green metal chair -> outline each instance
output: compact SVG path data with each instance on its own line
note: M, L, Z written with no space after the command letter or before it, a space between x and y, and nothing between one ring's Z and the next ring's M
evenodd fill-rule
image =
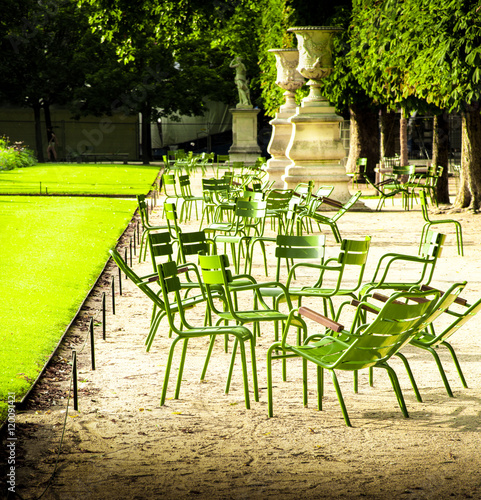
M280 233L286 233L286 216L293 194L293 190L289 189L284 190L282 189L272 189L265 198L266 202L266 218L271 220L271 229Z
M172 202L176 204L183 199L182 195L177 189L177 176L174 174L164 173L162 176L162 185L164 189L165 198L164 202Z
M236 276L251 281L251 283L233 287L235 277L230 270L228 256L224 255L199 256L199 264L201 268L203 281L205 285L210 308L219 318L217 325L226 322L235 322L239 324L254 324L254 334L260 335L260 324L267 322L274 323L274 330L277 331L278 323L286 320L289 315L276 309L269 307L260 293L260 288L274 287L282 290L288 310L292 309L292 304L287 290L284 285L278 282L269 282L257 283L254 278L246 274ZM240 310L238 306L238 293L247 292L253 298L248 307ZM292 324L298 328L298 338L300 342L301 331L306 332L305 322L300 318L299 321L292 320ZM223 299L219 305L213 292L218 292L220 287Z
M329 197L335 187L331 186L320 186L315 193L313 193L309 202L308 205L303 208L295 210L295 221L292 222L296 225L297 234L302 234L304 231L313 233L312 217L310 220L310 216L317 213L321 208L324 201L330 202ZM321 231L320 225L318 224L319 231ZM339 202L338 207L342 206Z
M410 341L432 309L440 293L434 292L400 292L391 296L371 322L360 322L355 318L349 331L342 325L306 307L292 310L285 325L282 340L271 345L267 351L268 416L273 417L273 386L272 361L276 359L301 358L303 362L303 402L306 407L308 403L307 372L307 362L313 363L317 366L318 408L322 410L323 386L323 369L330 371L346 426L351 424L336 374L336 370L355 371L367 368L382 368L387 371L403 415L407 418L408 413L396 373L387 362L401 348ZM309 336L303 344L291 345L287 342L287 334L293 318L297 324L299 316L309 319L327 328L332 334L322 336L320 340L311 341ZM365 316L365 307L369 307L369 303L361 302L356 309L356 316Z
M441 177L444 170L442 166L432 166L430 171L427 177L425 185L423 189L428 192L430 199L432 204L438 206L437 191L437 185Z
M441 343L457 329L448 328L438 335L434 335L434 322L445 313L448 312L450 307L455 303L466 305L467 301L458 297L466 285L466 282L454 283L445 293L428 286L422 286L421 291L436 291L440 296L430 313L426 318L421 327L410 342L414 346L423 348L431 352L435 359L448 394L452 397L452 393L438 355L432 348L431 345L436 346ZM404 353L398 352L395 355L401 359L406 369L416 396L417 400L422 402L422 398L420 394L407 358ZM446 345L450 351L463 384L466 388L466 383L459 364L453 349L447 342ZM388 297L378 293L373 293L368 300L375 300L383 302L387 301ZM370 370L370 385L373 386L373 377L372 370ZM375 305L371 305L370 312L376 313ZM355 306L359 301L352 301Z
M348 172L347 174L352 180L352 187L359 188L358 183L359 178L361 178L362 179L366 170L367 164L367 158L359 158L356 160L356 164L354 169L352 172Z
M333 215L329 217L321 214L316 211L309 214L308 219L318 224L319 228L322 225L328 225L332 231L335 239L337 243L341 243L342 239L337 223L339 219L353 207L360 197L362 193L358 190L345 204L340 204L338 201L335 206L339 209ZM328 198L324 198L322 203L333 203Z
M414 287L418 288L422 285L429 285L432 279L437 261L441 255L445 239L445 234L429 231L426 237L426 241L422 245L419 255L413 255L393 253L385 253L379 260L372 278L368 283L364 284L360 292L361 297L377 289L408 290ZM403 281L393 281L391 277L393 272L402 268L404 279ZM406 268L411 264L413 269Z
M396 180L389 179L376 183L372 182L369 176L365 172L364 176L366 183L374 189L376 193L379 197L378 203L376 207L376 211L380 211L385 203L386 199L391 198L394 200L394 197L400 193L403 197L403 201L408 194L409 194L406 188L402 187L404 186Z
M306 183L299 183L294 187L293 191L292 206L296 205L296 210L300 212L302 210L309 205L311 199L312 193L314 186L314 181L310 181Z
M116 264L132 283L138 287L152 302L154 306L154 311L149 330L145 343L147 352L149 351L158 329L160 322L166 315L166 305L157 292L152 289L153 284L159 281L158 277L149 277L145 279L138 276L127 264L120 255L116 249L111 249L109 252ZM185 309L191 308L200 303L206 303L206 298L201 287L201 293L182 300L182 307ZM188 266L192 271L196 272L195 268ZM184 264L182 267L185 268Z
M415 165L406 165L402 166L393 166L391 172L388 177L384 176L383 185L384 190L392 190L397 191L400 184L403 190L401 193L402 195L403 205L404 209L409 210L410 206L409 201L411 194L409 190L416 175L416 169Z
M286 283L286 287L291 301L297 301L298 308L302 303L302 299L320 299L323 304L324 314L334 319L336 315L333 299L335 297L347 297L356 298L358 290L361 286L370 246L371 239L368 235L362 240L342 240L338 257L331 258L320 263L301 261L294 264L289 272ZM288 247L286 238L280 238L276 252L276 256L281 259L294 254L297 250ZM275 299L274 307L279 308L280 304L284 299L282 294L274 288L270 289L261 288L260 292L264 298L271 297ZM315 281L309 285L304 284L296 285L296 273L302 269L311 271Z
M419 250L421 250L422 245L425 241L428 232L432 226L442 224L454 224L456 233L457 248L458 254L462 256L464 255L463 250L462 227L460 222L456 220L452 219L447 219L431 220L429 216L429 210L428 210L426 194L424 190L421 190L419 193L421 204L423 218L425 222L423 226Z
M180 221L185 220L190 220L192 215L193 208L195 208L196 220L199 220L199 216L198 205L200 201L202 209L203 208L204 198L203 196L196 196L192 193L190 177L189 175L180 175L179 178L179 184L181 191L183 203L182 203L180 215Z
M146 258L147 246L146 238L150 232L157 231L162 231L170 228L168 225L155 226L150 223L149 216L149 212L145 196L143 195L137 195L138 209L141 220L142 226L142 233L140 242L139 255L139 262Z
M203 370L200 379L204 380L208 364L216 337L220 335L226 337L233 334L235 339L225 392L228 393L230 386L238 346L240 350L243 378L245 404L247 409L250 408L249 385L245 344L249 342L250 348L254 394L255 401L259 401L255 349L255 340L253 335L247 327L238 325L224 326L194 326L189 323L185 314L184 302L180 294L182 287L178 275L186 271L184 267L179 268L173 263L166 263L158 267L159 279L164 301L166 305L165 313L168 319L170 327L176 335L170 347L165 372L160 405L164 405L166 397L173 358L175 348L178 342L182 341L183 345L174 398L179 399L180 390L189 339L204 337L210 337L210 342ZM181 328L176 325L174 314L180 317Z
M481 298L472 304L462 297L457 296L450 307L445 309L444 313L454 319L446 326L444 322L436 333L436 325L422 331L411 340L411 344L416 347L426 350L432 354L438 367L439 371L447 392L450 397L454 397L440 359L436 351L437 347L442 346L446 347L450 353L463 386L467 389L467 384L453 347L446 341L481 310ZM421 290L432 290L433 288L424 285Z
M200 223L199 229L203 229L204 217L207 225L219 219L223 220L224 213L231 214L233 210L233 203L229 196L231 189L230 179L226 178L209 178L205 179L202 179L202 185L204 202L204 206Z

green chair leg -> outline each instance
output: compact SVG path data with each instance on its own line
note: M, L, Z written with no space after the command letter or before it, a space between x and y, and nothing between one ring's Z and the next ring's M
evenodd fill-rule
M401 410L405 418L410 418L405 403L400 385L396 374L394 370L389 365L385 364L377 364L378 367L386 369L392 384L393 389L395 393Z
M431 347L427 347L426 349L432 354L438 367L440 374L449 397L454 397L454 396L451 389L443 367L440 359L438 355L435 350Z
M395 355L401 359L404 365L406 370L418 402L422 402L422 398L419 391L416 383L411 369L407 359L403 354L399 352Z
M440 344L445 346L450 352L454 363L464 388L467 388L468 386L463 373L460 365L454 350L452 346L448 343L448 342L444 341Z
M173 355L175 347L178 341L182 340L181 337L176 337L172 343L170 348L166 366L163 385L160 403L160 406L163 406L165 402L168 385L171 367L172 365Z
M185 338L183 344L181 359L178 372L175 393L174 398L177 399L179 398L181 382L182 382L183 368L184 370L186 354L187 350L188 338Z
M344 401L338 380L336 374L334 370L330 370L333 382L336 392L341 409L345 422L348 427L352 427Z

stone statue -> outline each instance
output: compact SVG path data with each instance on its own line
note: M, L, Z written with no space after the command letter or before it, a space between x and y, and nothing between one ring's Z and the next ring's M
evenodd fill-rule
M253 107L250 100L250 94L248 84L246 77L246 68L242 61L242 59L240 56L236 56L230 63L230 67L236 69L235 82L237 86L239 95L239 103L235 106L238 108L251 108Z

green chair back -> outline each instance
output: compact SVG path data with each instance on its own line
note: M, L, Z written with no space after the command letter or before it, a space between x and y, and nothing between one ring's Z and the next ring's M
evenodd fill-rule
M322 264L324 260L326 239L324 235L309 235L305 236L287 235L277 235L276 242L275 257L277 258L276 275L276 280L281 282L282 267L281 263L285 259L287 270L290 266L288 262L292 262L295 274L295 267L299 265L299 261L312 261L318 264Z
M172 239L177 239L182 230L179 225L177 211L175 203L164 203L164 217L166 220Z
M179 240L179 263L186 263L191 256L206 255L210 254L210 250L212 241L208 240L204 231L199 231L195 232L189 232L179 233L178 242Z
M357 337L344 349L342 355L338 352L332 355L323 356L323 362L334 365L331 368L354 371L375 366L387 360L409 342L416 333L436 304L439 294L431 300L409 302L409 298L424 298L428 293L403 293L395 294L382 308L371 324L367 326L361 325L354 333Z
M164 232L160 233L158 232L150 232L147 238L150 253L154 272L157 273L157 266L161 258L165 259L169 261L173 260L173 249L170 232Z
M143 227L146 228L150 226L149 220L148 207L144 195L137 195L137 199L139 211L139 213Z

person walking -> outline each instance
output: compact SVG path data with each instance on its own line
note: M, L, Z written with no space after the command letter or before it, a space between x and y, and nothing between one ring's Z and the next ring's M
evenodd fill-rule
M57 139L52 129L48 129L47 134L48 132L48 140L47 155L47 159L53 161L57 162L57 154L56 149Z

